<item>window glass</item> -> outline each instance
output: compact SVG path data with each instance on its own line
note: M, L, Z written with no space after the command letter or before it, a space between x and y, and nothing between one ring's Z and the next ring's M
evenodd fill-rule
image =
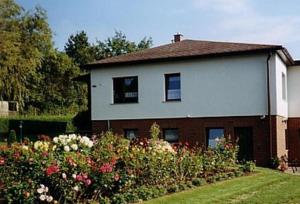
M137 138L137 129L125 129L124 131L124 135L127 139L132 140Z
M138 77L125 77L121 78L113 78L113 82L114 98L114 103L134 103L138 102Z
M164 129L164 137L167 142L172 143L176 143L180 140L179 139L178 129Z
M166 76L165 74L166 91L166 101L176 100L180 100L181 98L181 87L180 78L180 74L167 74Z
M210 128L208 129L207 129L208 145L208 147L215 148L217 144L217 143L220 139L224 138L224 129L222 128Z

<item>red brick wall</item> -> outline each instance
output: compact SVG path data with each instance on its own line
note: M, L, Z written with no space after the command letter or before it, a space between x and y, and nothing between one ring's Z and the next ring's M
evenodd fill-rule
M291 161L296 160L298 161L297 164L300 165L300 118L289 118L288 121L288 147L289 151L288 152L289 160Z
M138 133L140 137L149 137L149 130L152 124L156 122L160 125L161 129L168 128L179 128L179 133L180 141L195 144L206 145L206 128L213 127L224 127L226 136L230 135L233 140L235 140L234 133L234 127L253 127L253 155L258 165L267 165L269 161L270 155L269 145L268 122L267 118L262 120L259 115L251 117L228 117L206 118L191 118L169 119L154 119L132 120L114 120L110 121L110 126L113 131L118 134L123 134L123 129L138 129ZM92 128L94 133L99 133L108 129L108 121L92 121ZM273 141L273 153L276 154L277 143ZM277 123L276 117L272 117L273 126L277 127L276 123ZM277 131L273 131L273 139L276 138Z

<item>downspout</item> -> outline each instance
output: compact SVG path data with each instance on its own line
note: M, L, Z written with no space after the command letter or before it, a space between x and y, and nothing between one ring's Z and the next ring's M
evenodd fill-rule
M270 149L270 160L272 157L273 150L272 143L272 134L273 136L272 126L271 109L271 98L270 81L270 59L272 55L271 51L268 55L267 60L267 99L268 113L269 133Z
M110 131L111 127L110 126L110 120L107 120L107 131Z

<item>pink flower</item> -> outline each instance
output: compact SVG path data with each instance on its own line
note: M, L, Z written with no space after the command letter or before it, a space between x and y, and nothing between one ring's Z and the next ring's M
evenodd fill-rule
M92 183L90 179L86 179L84 182L86 186L88 186Z
M111 164L107 163L103 164L99 169L99 172L104 173L111 173L113 170L113 168Z
M82 174L83 179L87 179L88 177L89 176L85 173Z
M5 159L2 157L0 157L0 165L4 165L5 163Z
M46 170L46 175L49 176L55 173L58 173L60 170L58 166L56 165L53 165L49 166Z
M114 179L116 181L118 181L120 179L120 175L119 174L115 174Z
M82 175L80 174L76 176L76 180L79 181L83 181L84 180Z

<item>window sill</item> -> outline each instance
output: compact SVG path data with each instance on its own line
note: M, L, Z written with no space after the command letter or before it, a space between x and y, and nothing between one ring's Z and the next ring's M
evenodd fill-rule
M165 100L161 102L164 103L177 103L175 102L179 103L177 102L182 102L182 100Z
M139 104L139 102L128 102L126 103L110 103L110 105L122 105L135 104Z

